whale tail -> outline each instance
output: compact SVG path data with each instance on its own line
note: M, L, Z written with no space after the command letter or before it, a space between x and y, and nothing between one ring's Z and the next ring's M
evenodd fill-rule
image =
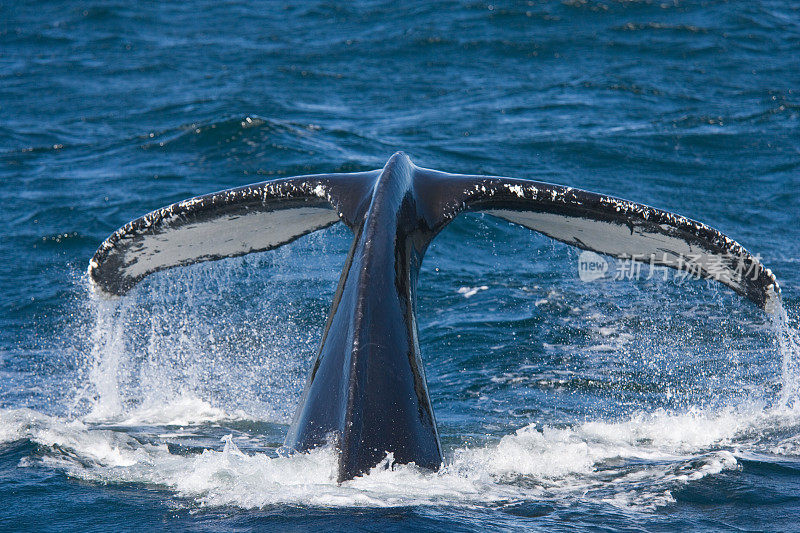
M515 223L576 247L620 258L691 271L699 277L717 280L765 310L779 297L780 289L774 275L740 244L713 228L680 215L606 195L526 179L452 174L415 167L415 190L425 204L427 218L437 232L461 212L483 212ZM195 197L158 209L124 225L102 243L90 262L89 275L96 287L108 294L123 295L149 274L174 267L273 249L314 231L328 227L340 221L355 229L368 206L368 196L382 170L368 172L309 175L264 182Z
M388 452L398 461L436 469L441 462L441 450L419 351L415 313L416 278L428 243L461 212L483 212L533 230L582 249L616 257L688 271L698 277L717 280L770 312L779 300L780 288L772 272L738 243L709 226L669 212L601 194L524 179L444 173L414 166L404 153L395 153L383 169L357 173L309 175L270 181L196 197L159 209L123 226L103 242L90 262L89 277L100 291L121 296L151 273L183 265L272 249L340 221L352 229L355 238L342 273L320 347L286 443L291 448L303 451L332 441L339 452L339 482L370 470Z

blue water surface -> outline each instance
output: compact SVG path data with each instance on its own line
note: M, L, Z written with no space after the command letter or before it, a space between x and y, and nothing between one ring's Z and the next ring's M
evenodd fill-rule
M800 359L797 328L800 305L800 7L794 2L568 0L561 2L117 2L1 2L0 7L0 407L0 531L402 531L800 531ZM759 255L782 283L784 309L773 318L721 286L659 271L631 280L580 281L577 250L489 216L462 215L436 239L426 257L419 285L419 340L447 461L439 474L387 462L363 478L336 485L332 450L284 458L278 453L317 345L351 236L340 224L274 251L158 273L118 302L92 296L84 274L93 251L114 229L152 209L199 194L283 176L380 168L395 150L404 150L421 166L456 172L527 177L620 196L705 221Z

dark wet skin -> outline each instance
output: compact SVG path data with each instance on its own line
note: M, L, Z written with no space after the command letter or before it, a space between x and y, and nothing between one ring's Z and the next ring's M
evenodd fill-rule
M426 216L414 188L414 167L404 153L399 153L391 158L362 201L353 243L341 275L319 352L310 374L304 395L286 439L287 447L303 452L332 441L340 452L338 481L348 480L371 469L390 452L397 463L412 463L430 469L438 469L442 462L441 450L420 354L414 309L418 274L423 255L440 224Z

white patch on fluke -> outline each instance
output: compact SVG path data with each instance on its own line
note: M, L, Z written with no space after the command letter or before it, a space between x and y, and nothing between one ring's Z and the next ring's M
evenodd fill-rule
M241 215L228 215L197 223L192 223L164 229L155 234L141 234L139 242L129 248L116 247L123 249L121 258L123 265L119 270L121 275L130 278L137 278L158 270L199 261L206 258L235 256L271 248L310 231L327 226L339 220L337 213L326 207L301 207L293 209L253 212Z
M662 225L664 233L649 231L643 226L607 222L586 218L566 216L544 212L499 210L486 210L487 213L534 230L566 243L619 258L656 258L656 264L686 270L690 268L740 291L746 291L746 281L742 279L726 260L730 259L701 246L689 244L684 238L672 235L672 227ZM763 267L757 263L757 268Z
M506 184L506 188L513 193L522 198L524 198L524 190L522 186L518 185Z
M318 197L323 198L327 198L327 193L325 188L321 185L317 185L314 189L314 192Z

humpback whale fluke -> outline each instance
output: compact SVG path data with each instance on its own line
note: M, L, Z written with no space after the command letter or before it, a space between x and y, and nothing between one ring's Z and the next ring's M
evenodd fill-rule
M353 230L354 238L341 275L319 349L308 378L305 391L285 441L288 448L303 451L331 442L339 452L339 482L368 471L391 452L396 461L436 469L442 464L441 449L420 355L415 314L417 276L429 242L461 212L484 212L586 250L690 271L699 276L719 281L768 311L778 302L780 290L774 275L739 244L706 225L675 214L601 194L524 179L453 174L416 167L404 153L398 152L379 170L355 173L309 175L270 181L196 197L156 210L123 226L102 243L90 262L89 276L96 288L113 295L123 295L148 274L178 266L272 249L340 221Z

